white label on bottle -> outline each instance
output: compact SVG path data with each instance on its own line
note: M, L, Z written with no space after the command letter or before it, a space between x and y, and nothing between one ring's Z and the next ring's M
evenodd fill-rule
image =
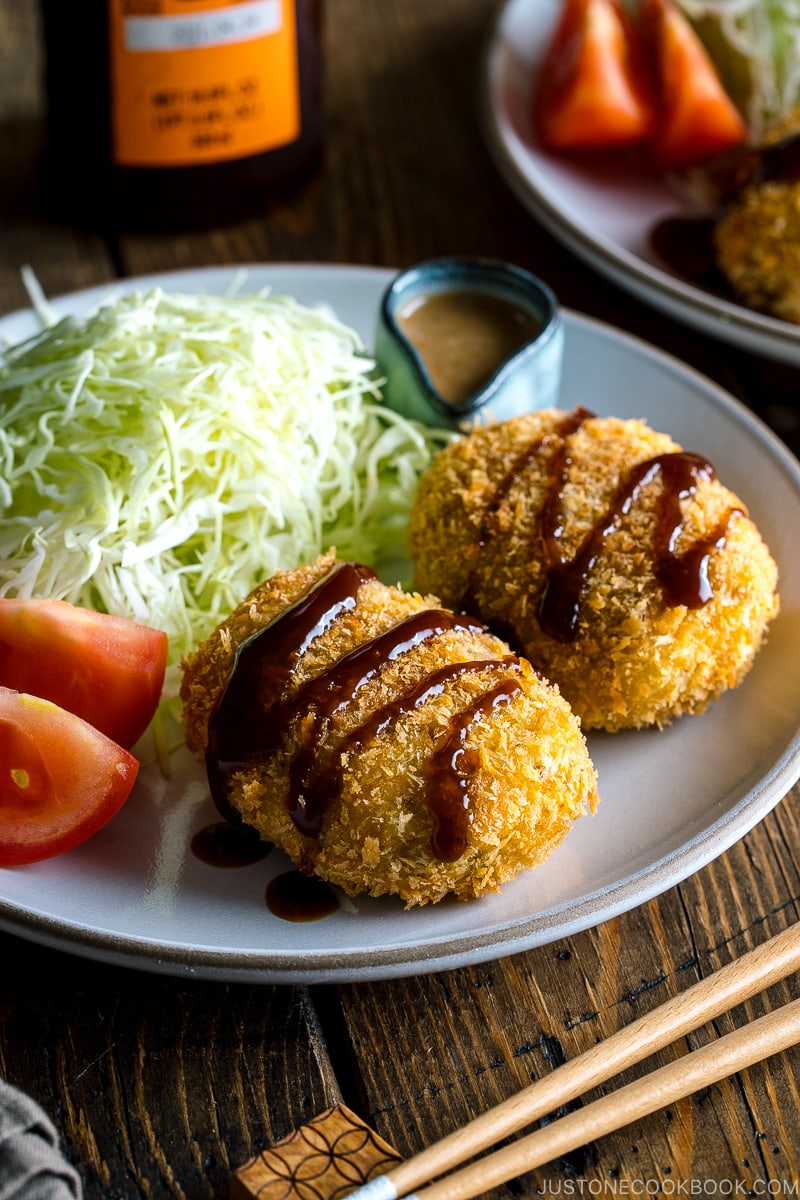
M171 16L145 17L125 17L124 22L125 48L130 51L174 51L216 46L254 39L277 32L282 24L281 0L248 0L219 10Z

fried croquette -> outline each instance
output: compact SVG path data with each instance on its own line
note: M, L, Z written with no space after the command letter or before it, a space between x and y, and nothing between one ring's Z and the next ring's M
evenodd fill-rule
M728 197L713 230L713 245L717 265L739 301L748 307L800 325L800 183L798 167L800 158L800 110L794 110L767 132L760 147L745 152L739 172L744 178Z
M560 688L586 729L615 730L665 724L682 714L702 712L711 700L742 681L778 609L777 567L742 502L717 480L712 465L639 420L602 419L579 409L567 414L553 410L535 412L474 431L442 450L421 480L410 524L410 549L415 562L415 587L436 592L449 607L469 609Z
M738 300L748 307L800 325L800 183L774 180L749 185L731 202L715 225L713 239L716 261Z
M181 693L187 746L205 759L212 793L224 813L256 829L263 839L281 847L302 871L315 874L352 896L398 894L409 906L439 901L449 893L463 899L484 895L547 858L567 833L574 820L597 803L596 777L579 723L558 691L476 620L442 610L435 599L384 585L367 569L328 554L312 564L278 574L256 588L183 664Z

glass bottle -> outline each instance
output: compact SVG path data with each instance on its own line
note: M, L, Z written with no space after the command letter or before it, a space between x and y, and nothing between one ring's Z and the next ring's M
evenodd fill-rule
M45 49L48 132L44 182L46 207L76 222L103 227L171 227L222 223L262 211L270 196L309 170L319 159L323 128L320 0L82 0L79 6L64 0L40 0Z

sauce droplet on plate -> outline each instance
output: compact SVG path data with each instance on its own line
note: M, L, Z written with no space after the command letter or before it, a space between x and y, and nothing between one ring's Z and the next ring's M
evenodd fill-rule
M267 907L272 914L286 921L299 922L308 922L321 919L334 913L340 908L339 900L330 885L315 876L309 876L295 870L291 870L274 877L268 884L266 894Z
M248 826L221 821L208 824L195 833L190 844L192 853L200 860L212 866L234 868L253 864L264 859L272 849L271 843L263 842L255 830Z
M732 291L716 263L713 239L716 217L708 215L681 215L662 219L651 230L650 239L652 247L665 264L678 275L709 292L727 299L734 299Z

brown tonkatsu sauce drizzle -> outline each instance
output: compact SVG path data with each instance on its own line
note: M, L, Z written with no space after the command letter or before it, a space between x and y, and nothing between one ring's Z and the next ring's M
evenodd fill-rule
M734 299L733 291L717 265L713 239L714 230L718 220L717 215L682 214L661 219L650 232L650 242L657 255L677 274L710 292L730 300Z
M731 520L735 517L746 515L742 508L732 506L718 524L708 535L692 544L682 555L677 555L668 548L661 556L656 565L656 573L668 602L671 606L701 607L711 599L713 593L708 574L709 559L714 550L721 549L726 545ZM674 532L679 533L679 526Z
M513 486L537 460L553 446L554 465L551 469L549 490L553 490L565 470L566 439L580 428L586 420L595 416L590 411L578 406L556 423L552 429L544 432L523 449L516 457L493 491L483 514L479 531L473 549L480 551L488 545L496 533L498 515ZM475 584L477 561L468 578L461 600L461 606L466 609L478 609ZM513 641L513 628L503 632ZM500 632L496 621L493 628Z
M673 549L684 524L679 501L693 495L701 478L712 479L715 474L712 464L699 455L682 450L653 457L633 467L622 482L607 510L585 537L572 559L566 561L561 558L558 544L560 533L560 509L555 505L542 509L547 521L541 530L548 556L547 580L537 616L543 631L557 641L568 643L576 637L583 590L607 537L630 510L644 486L660 475L662 484L658 502L658 518L653 544L653 568L668 606L702 607L712 597L707 571L710 552L724 540L730 519L737 510L730 510L720 529L692 544L682 555Z
M452 721L445 741L432 756L429 766L429 796L435 796L435 803L430 808L434 821L434 831L431 841L432 852L442 861L450 862L459 859L466 849L468 829L471 822L469 790L469 779L480 763L477 751L466 748L466 740L474 724L499 705L507 702L522 690L520 679L506 678L485 694L480 696Z
M653 568L668 606L702 607L712 597L707 568L712 551L724 545L731 519L744 511L733 506L718 526L679 555L674 549L683 526L680 502L695 493L700 478L714 479L713 465L701 456L682 450L656 456L634 466L622 481L608 509L588 533L571 559L564 559L561 548L564 526L564 496L572 463L568 438L595 414L577 407L547 434L537 438L519 454L494 491L485 512L476 545L482 548L490 542L497 512L517 480L548 447L549 440L556 439L556 447L548 456L544 494L538 517L538 530L545 556L546 581L536 617L543 632L555 640L569 644L577 634L583 591L606 538L633 506L643 486L660 475L662 487L658 502L658 519L653 545ZM466 606L474 594L471 578L461 602Z
M313 639L328 629L340 614L355 605L360 584L376 575L355 564L337 564L300 600L246 640L237 651L228 683L211 717L206 762L212 795L222 814L228 815L227 787L232 774L280 747L295 724L301 741L290 766L287 811L300 833L319 838L328 810L340 793L347 756L381 734L402 715L416 710L442 691L447 681L469 672L520 669L517 657L448 663L375 711L340 741L331 761L323 761L318 750L328 724L379 671L406 652L448 630L486 632L485 626L472 618L437 609L418 611L350 652L318 676L306 682L291 699L282 699L293 669ZM462 844L469 821L467 787L458 769L459 747L453 742L449 768L442 758L431 772L437 787L430 786L425 797L435 822L437 844L456 858L455 846ZM517 680L507 680L463 713L454 715L444 744L463 737L482 712L521 689ZM440 808L438 789L441 783L448 796L461 795L459 811L451 814L444 799Z
M566 439L580 428L586 420L591 418L595 415L582 407L577 407L555 424L552 430L547 431L537 438L517 455L511 467L502 478L497 486L485 511L477 541L478 546L483 547L490 541L498 512L514 484L549 445L555 441L555 456L558 460L557 474L560 478L563 471L562 457L565 453Z
M290 813L297 807L296 797L314 776L320 742L331 719L344 709L360 690L388 664L417 646L449 630L461 630L478 633L487 631L485 625L469 617L438 609L428 609L413 614L389 629L356 648L319 675L302 686L292 700L281 704L273 714L272 746L276 748L282 742L294 720L305 712L313 715L313 719L300 729L301 743L290 766ZM305 833L303 818L292 817Z
M331 762L319 767L307 782L302 792L298 790L290 794L289 813L298 829L309 836L318 837L327 811L340 792L345 764L348 755L379 736L403 715L419 710L432 698L442 693L447 682L468 673L484 671L519 669L519 660L513 655L500 659L478 660L449 663L435 670L413 687L372 713L364 723L353 730L342 740ZM436 825L447 826L450 818L446 803L442 807L442 796L433 786L426 790L426 802ZM463 714L455 714L448 730L447 737L458 728ZM446 843L451 834L445 832L440 839Z
M354 563L337 563L304 596L243 642L237 649L231 674L209 720L206 767L212 798L223 816L234 821L240 819L227 800L227 787L232 775L247 765L263 746L265 725L269 725L270 711L280 699L296 663L312 640L327 630L341 612L354 606L360 584L377 576L371 569Z

